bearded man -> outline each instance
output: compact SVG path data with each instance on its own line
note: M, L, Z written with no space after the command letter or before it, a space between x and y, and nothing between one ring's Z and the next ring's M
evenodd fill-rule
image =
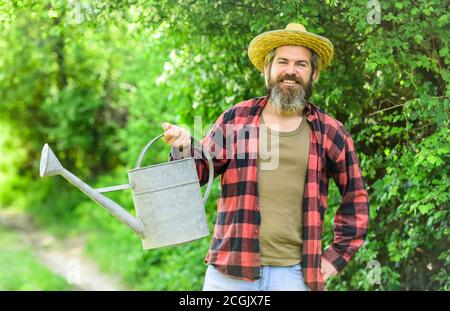
M318 80L320 71L325 69L333 59L333 46L328 39L306 31L303 25L291 23L285 29L266 32L254 38L248 48L249 58L257 70L264 73L267 96L252 99L236 104L221 115L202 143L213 156L214 176L220 176L221 188L213 239L205 261L208 265L203 290L323 290L325 281L344 269L351 258L363 244L367 234L369 218L369 202L357 156L351 136L341 123L310 102L314 83ZM198 148L191 148L192 140L189 131L173 124L163 123L165 143L172 145L171 160L194 155L200 184L205 184L208 179L208 163ZM334 239L332 244L323 251L321 238L325 211L327 207L328 182L330 177L334 180L341 194L341 201L334 218Z

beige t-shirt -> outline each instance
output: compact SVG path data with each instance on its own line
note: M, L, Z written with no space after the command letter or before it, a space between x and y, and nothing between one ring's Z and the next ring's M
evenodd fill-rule
M308 161L310 138L310 129L304 116L298 128L290 132L280 132L272 130L265 125L262 115L261 118L258 157L258 189L261 215L260 238L261 265L287 266L296 264L301 261L302 248L303 244L302 237L302 216L304 187ZM278 155L275 147L279 144Z

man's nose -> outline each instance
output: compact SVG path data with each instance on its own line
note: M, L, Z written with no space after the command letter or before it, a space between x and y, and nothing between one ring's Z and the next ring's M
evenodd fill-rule
M295 64L289 64L288 66L287 64L286 71L285 70L286 74L293 75L297 74L296 73L296 71Z

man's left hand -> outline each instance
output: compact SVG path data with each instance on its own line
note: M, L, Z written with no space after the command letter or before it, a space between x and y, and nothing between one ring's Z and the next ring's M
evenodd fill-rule
M326 259L322 257L321 264L321 272L323 279L324 283L329 277L331 277L337 274L338 272L334 266Z

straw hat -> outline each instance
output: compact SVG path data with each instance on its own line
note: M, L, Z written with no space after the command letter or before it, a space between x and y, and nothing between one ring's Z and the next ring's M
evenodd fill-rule
M290 23L283 29L266 32L255 37L251 42L248 48L248 54L251 61L258 71L263 71L265 58L272 49L282 46L303 46L311 49L315 51L319 57L320 67L323 71L331 62L333 57L334 51L332 43L326 38L306 31L305 27L303 25L296 23Z

